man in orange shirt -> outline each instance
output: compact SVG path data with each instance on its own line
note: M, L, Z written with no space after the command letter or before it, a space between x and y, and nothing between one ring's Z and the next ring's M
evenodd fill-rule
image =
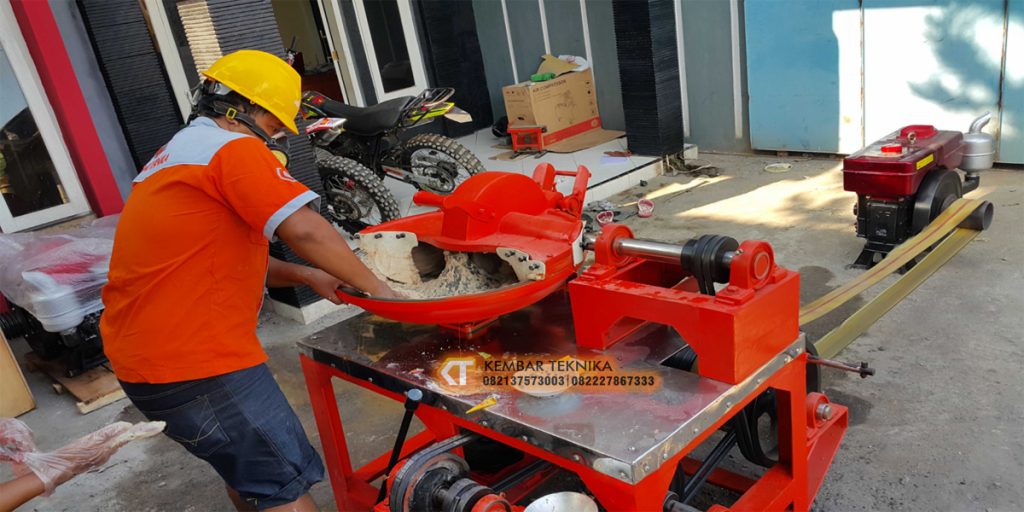
M300 76L281 59L263 52L244 50L220 58L209 68L197 94L191 122L168 142L140 172L122 213L115 238L101 324L105 351L128 397L149 419L167 422L166 434L211 465L226 482L230 497L239 510L316 510L307 490L323 478L323 463L309 442L300 423L264 363L268 359L255 335L264 287L308 285L337 304L336 289L342 282L381 298L396 296L356 258L341 235L309 205L318 203L318 196L296 181L270 149L285 127L293 133L301 95ZM297 265L268 257L268 240L277 236L318 269Z

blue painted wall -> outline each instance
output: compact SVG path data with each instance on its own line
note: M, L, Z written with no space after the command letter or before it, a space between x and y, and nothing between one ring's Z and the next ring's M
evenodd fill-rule
M685 142L697 144L700 150L739 151L749 151L750 146L746 102L747 91L743 61L744 47L743 2L739 2L739 16L740 74L741 88L739 100L742 108L739 135L737 134L734 110L731 19L730 2L726 0L682 0L675 5L682 10L687 92L689 111L689 134Z
M1001 59L1004 41L1005 0L864 0L864 113L866 142L877 140L897 128L910 124L931 124L944 129L966 130L973 119L986 112L999 116ZM998 129L998 122L985 129L994 135Z
M931 124L943 129L966 130L972 118L990 111L997 120L985 129L1000 138L999 161L1024 164L1024 19L1024 0L746 0L747 62L751 140L753 149L848 153L906 124ZM1008 31L1002 30L1009 15Z
M1007 40L1007 51L1002 92L1002 111L1000 132L1001 138L998 157L999 161L1024 163L1024 0L1009 0L1008 7L1009 18Z
M751 144L758 149L791 150L805 150L834 153L840 151L840 69L839 46L833 25L836 11L859 11L859 0L789 0L782 2L767 0L747 0L745 20ZM842 22L856 24L852 28L859 32L859 18L839 17ZM856 149L862 141L856 140L851 149ZM859 105L859 97L853 97L854 101ZM854 72L859 79L859 67Z

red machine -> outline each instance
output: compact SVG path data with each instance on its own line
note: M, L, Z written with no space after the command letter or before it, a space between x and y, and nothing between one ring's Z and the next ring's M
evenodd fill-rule
M723 487L741 495L730 507L715 505L709 510L808 510L845 433L848 412L808 385L805 340L799 331L799 274L776 265L770 245L709 234L678 245L637 239L625 226L608 225L598 234L584 236L576 229L584 187L579 180L569 198L553 191L554 169L543 165L530 183L498 173L477 175L446 199L420 195L443 210L389 223L362 233L363 237L413 232L421 241L449 250L492 251L511 246L552 269L534 292L511 299L500 290L463 301L384 301L346 296L374 313L400 321L386 322L364 313L299 342L302 362L339 510L372 510L376 512L558 512L603 510L682 512L707 483ZM442 381L454 350L475 358L551 359L607 357L623 369L658 376L659 386L640 392L575 390L543 398L507 386L461 391ZM331 381L338 377L405 404L406 411L394 447L361 468L353 468ZM754 479L718 467L733 448L766 471ZM538 488L562 473L573 473L583 487L538 497ZM402 322L466 324L501 314L488 328L470 332ZM595 262L561 291L566 278L575 274L577 249L594 250ZM767 416L779 441L773 449L758 431ZM426 431L405 440L413 415L421 419ZM715 444L701 459L693 455L703 443ZM384 487L372 484L384 476Z
M538 153L544 151L544 137L545 127L533 125L517 125L508 127L508 133L512 140L513 151L516 153Z
M108 361L103 353L98 321L103 311L101 291L106 282L117 217L107 217L80 228L55 234L14 234L0 235L0 318L0 329L9 340L23 336L36 355L44 359L62 359L67 377L73 377ZM10 305L6 307L3 295L8 297Z
M844 160L844 189L858 194L858 201L855 209L858 236L868 240L853 266L859 268L869 268L908 238L918 233L956 199L977 188L980 181L977 172L991 167L994 154L994 138L980 131L991 117L988 113L974 120L967 135L957 131L940 131L929 125L910 125L888 135ZM992 206L987 204L970 221L980 229L986 229L992 217ZM959 166L967 174L963 182L956 170Z
M373 299L349 288L338 292L341 299L388 318L410 323L468 326L488 323L499 316L532 304L559 288L574 274L583 260L581 212L590 172L581 165L576 172L555 170L550 164L541 164L536 169L532 178L516 173L490 172L469 177L452 195L443 196L424 191L417 192L413 199L417 204L437 206L437 211L400 219L368 228L359 234L363 244L393 243L408 250L432 252L436 258L444 251L476 253L491 258L495 264L505 263L513 268L520 281L518 285L506 287L485 295L465 295L427 301L400 301ZM573 192L567 196L557 192L555 180L559 176L575 177Z

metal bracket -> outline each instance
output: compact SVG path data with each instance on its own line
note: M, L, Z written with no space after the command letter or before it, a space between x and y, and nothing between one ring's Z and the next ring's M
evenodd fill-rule
M519 281L523 282L532 280L535 281L543 280L546 275L546 267L544 262L532 260L529 254L516 249L499 247L496 252L499 258L508 263L514 270Z
M419 245L417 235L411 232L382 231L359 235L360 248L366 253L368 258L376 269L387 278L403 284L421 284L420 275L412 255L412 250Z

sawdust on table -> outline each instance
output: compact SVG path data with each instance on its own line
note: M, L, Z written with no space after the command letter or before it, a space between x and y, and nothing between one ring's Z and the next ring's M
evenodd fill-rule
M400 282L382 272L377 263L381 258L373 258L363 257L363 261L377 277L385 281L396 291L411 299L438 299L484 292L495 290L518 283L515 274L509 266L503 266L493 272L489 272L475 263L467 252L444 252L445 265L440 274L433 278L421 277L419 282ZM404 258L406 255L395 255L394 258Z

